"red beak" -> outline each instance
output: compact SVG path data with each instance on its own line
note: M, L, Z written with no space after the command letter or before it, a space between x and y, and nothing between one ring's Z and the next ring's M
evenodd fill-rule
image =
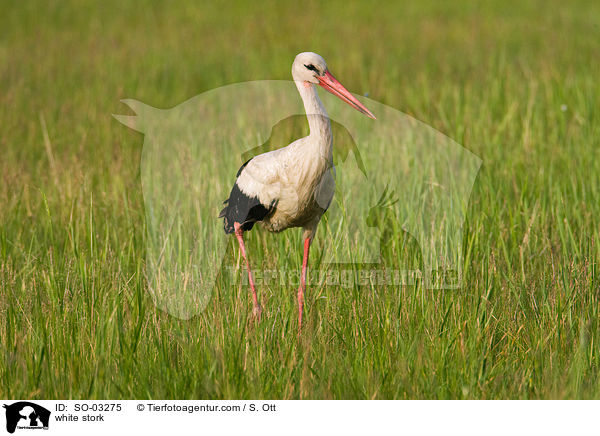
M373 119L377 118L363 105L328 71L326 71L324 75L318 77L320 84L324 89L338 97L360 112Z

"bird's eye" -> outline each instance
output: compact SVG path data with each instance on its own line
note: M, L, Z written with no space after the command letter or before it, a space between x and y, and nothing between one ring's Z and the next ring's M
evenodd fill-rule
M310 64L308 65L304 65L306 68L310 70L318 73L318 70L314 65Z

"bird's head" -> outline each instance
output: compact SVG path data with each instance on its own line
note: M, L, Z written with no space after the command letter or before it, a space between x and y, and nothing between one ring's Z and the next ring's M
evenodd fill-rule
M303 83L306 86L319 85L329 92L335 95L360 112L373 119L376 117L346 89L329 71L325 60L318 54L311 52L304 52L297 55L292 66L292 74L294 81Z
M320 82L319 78L324 76L327 71L327 65L324 59L318 54L311 52L304 52L297 55L292 66L292 73L294 80L298 81L307 82L315 84L319 84Z

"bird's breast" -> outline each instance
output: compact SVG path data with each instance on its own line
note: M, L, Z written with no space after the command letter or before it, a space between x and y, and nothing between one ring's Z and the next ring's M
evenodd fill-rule
M281 186L276 207L273 213L263 221L264 227L270 231L277 232L292 227L302 227L308 222L318 220L327 209L333 196L335 188L335 183L331 168L326 167L317 172L307 171L303 173L298 172L294 177L287 178L289 183Z

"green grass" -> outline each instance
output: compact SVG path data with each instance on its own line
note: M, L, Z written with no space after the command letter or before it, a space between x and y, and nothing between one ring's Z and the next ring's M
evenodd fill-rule
M600 62L597 56L600 8L597 2L429 2L395 6L302 1L294 5L228 3L227 7L105 1L98 9L85 2L24 2L0 5L0 397L17 398L433 398L600 398L599 312L600 212ZM241 283L221 283L202 315L184 322L154 307L146 280L146 219L139 174L143 136L120 125L110 114L127 112L118 100L131 97L161 108L169 108L199 93L226 84L255 79L288 79L292 57L305 49L321 53L347 88L410 114L454 139L484 160L470 198L464 236L464 285L458 290L434 291L419 287L319 286L308 290L306 328L297 340L295 289L287 286L262 287L259 293L267 314L258 326L248 323L251 306L248 289ZM266 268L296 269L301 259L301 245L291 246L288 239L253 231L248 237L253 263ZM399 265L419 264L419 247L398 232L398 241L386 255ZM226 264L234 266L237 260L232 241Z

